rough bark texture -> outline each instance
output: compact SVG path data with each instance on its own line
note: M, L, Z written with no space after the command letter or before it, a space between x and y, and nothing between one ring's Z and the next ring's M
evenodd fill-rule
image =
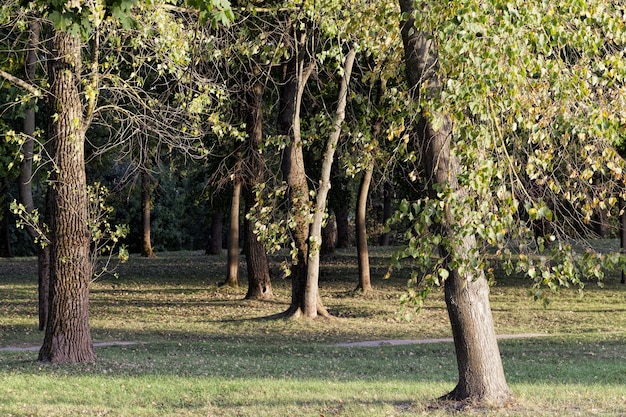
M96 359L89 327L89 286L93 272L90 262L90 233L87 221L88 217L86 180L84 158L85 129L79 91L82 44L79 39L57 30L53 35L50 42L51 57L49 61L49 77L51 85L48 98L50 120L48 131L54 165L50 180L52 190L51 217L51 270L49 312L44 341L39 353L39 360L46 362L88 362Z
M142 210L142 235L141 256L150 258L155 257L151 242L151 212L152 184L150 174L145 171L141 171L141 188Z
M227 252L227 275L225 281L221 284L235 287L239 286L239 220L240 204L242 184L239 179L235 179L233 186L230 213L230 219L227 243L228 247Z
M262 156L259 151L263 139L262 108L263 84L257 80L253 80L249 89L245 92L246 112L246 125L248 138L246 159L245 163L247 170L245 177L246 182L245 187L246 213L251 209L255 200L254 187L265 179L265 168ZM264 242L258 240L254 232L254 219L246 219L244 246L247 270L248 290L245 299L262 299L267 300L273 297L268 259Z
M443 398L452 400L485 403L496 406L502 406L510 400L512 395L507 385L497 343L489 301L489 285L482 271L462 273L450 265L450 274L445 283L445 299L453 333L459 374L459 381L455 389ZM446 186L461 195L465 191L459 187L457 176L460 171L459 161L450 151L452 128L451 120L444 114L433 115L443 122L437 130L423 114L417 132L425 163L425 169L431 192L434 185ZM415 95L423 84L428 88L429 93L435 93L440 89L436 71L436 51L428 36L416 30L412 16L414 9L412 0L400 0L401 11L410 18L402 24L402 33L408 82ZM462 258L477 246L473 235L460 238L452 235L451 227L454 220L448 212L439 226L440 231L454 242L447 251L445 247L440 248L446 264L453 255Z
M359 281L356 289L366 293L372 290L371 281L367 235L366 218L367 206L367 202L373 171L373 164L371 163L363 173L360 183L355 216L356 230L356 240L358 259L359 277Z

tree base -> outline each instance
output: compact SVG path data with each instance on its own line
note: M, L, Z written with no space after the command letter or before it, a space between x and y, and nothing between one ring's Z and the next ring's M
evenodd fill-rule
M474 394L465 392L457 386L455 389L436 400L450 407L451 405L456 411L461 410L477 408L488 408L492 409L503 408L510 404L514 398L513 394L507 390L502 392L484 393Z

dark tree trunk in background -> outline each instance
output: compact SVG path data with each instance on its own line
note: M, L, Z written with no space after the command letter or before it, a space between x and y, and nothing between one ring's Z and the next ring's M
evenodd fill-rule
M10 234L10 224L11 213L9 208L9 204L7 180L5 177L4 179L0 180L0 251L0 257L8 258L13 256L12 252Z
M449 274L444 284L446 306L449 314L455 346L459 376L458 385L443 398L458 401L466 401L501 406L510 401L512 395L507 385L497 342L489 300L489 285L482 271L462 271L447 263L453 254L464 260L477 245L474 235L461 237L453 236L452 225L455 220L448 212L437 226L441 234L453 242L448 246L441 246L440 251ZM445 114L431 115L441 121L441 126L435 128L423 114L416 132L425 164L425 176L430 179L429 188L431 195L436 198L435 186L448 187L462 197L467 192L459 186L457 179L460 168L458 158L451 153L452 123ZM416 99L423 83L431 93L436 93L440 88L437 71L435 46L429 36L415 28L413 19L414 5L413 0L400 0L401 12L409 19L402 22L402 34L409 87Z
M86 124L82 113L83 109L78 88L81 84L80 79L82 45L80 39L56 30L50 41L51 57L48 70L50 86L48 95L49 115L48 132L54 166L50 179L52 196L51 205L51 270L49 312L44 341L39 353L39 361L59 363L68 362L88 362L96 359L89 327L89 287L93 273L90 258L90 231L88 225L88 201L84 157L84 151Z
M209 239L206 250L206 255L219 255L222 253L223 241L222 235L223 231L223 219L224 213L219 209L214 209L211 216L210 230L210 234Z
M25 138L22 148L23 158L20 167L20 174L18 178L18 189L20 202L25 206L27 213L32 213L35 208L32 191L33 169L34 135L36 127L36 101L31 99L25 111L23 126L23 131ZM44 242L48 237L39 236L38 231L27 225L26 230L35 244L38 258L38 302L39 330L44 330L47 322L50 273L50 245L43 246L37 241L42 238ZM29 36L25 62L25 68L26 80L31 84L36 85L37 49L40 43L41 21L37 16L31 16L29 23ZM46 206L42 212L43 223L48 222L50 200L46 192Z
M391 185L389 182L385 182L383 188L384 186L383 197L383 210L381 222L382 222L383 226L387 224L386 223L391 217L393 213L392 210L392 202L393 190ZM390 232L385 232L381 234L379 242L380 246L390 246Z
M622 253L626 253L626 202L620 196L619 203L619 209L620 213L619 220L619 235L620 249ZM622 269L622 279L619 281L623 284L626 284L626 271Z
M230 213L230 218L227 243L227 275L225 281L221 284L233 287L238 287L239 283L239 231L240 229L239 224L240 204L242 184L240 180L236 178L233 185Z
M337 239L336 248L346 248L350 247L350 236L349 213L349 209L346 204L346 206L339 209L335 212L336 225L337 235Z
M263 85L258 79L251 80L249 88L245 92L246 114L246 127L248 136L247 151L244 163L246 168L245 187L246 213L250 211L255 202L255 186L265 180L265 166L263 158L259 151L263 140L262 109ZM254 232L255 219L245 219L245 228L244 251L246 258L248 289L245 299L262 299L267 300L273 297L268 259L264 242L258 240ZM258 72L252 75L258 76Z
M142 211L142 235L141 256L151 258L155 257L151 242L151 215L152 205L151 201L152 199L153 181L148 171L142 170L141 175L141 189Z
M359 279L357 289L366 293L372 291L367 236L366 214L367 212L367 201L372 178L374 165L371 163L363 173L359 188L355 217L356 229L356 242L358 259Z
M331 254L335 252L337 236L335 216L331 214L328 218L326 223L322 229L321 253L325 255L326 254Z

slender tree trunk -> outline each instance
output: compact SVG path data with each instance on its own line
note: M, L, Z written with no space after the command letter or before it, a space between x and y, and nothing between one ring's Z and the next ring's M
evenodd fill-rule
M242 184L241 180L236 178L233 185L230 213L230 222L227 243L228 247L227 252L227 275L225 281L221 284L233 287L238 287L239 283L239 220L240 204Z
M305 294L307 283L307 265L309 249L308 245L309 229L309 191L304 164L300 126L300 113L302 97L306 83L314 68L314 64L310 62L305 62L304 53L297 53L295 57L287 64L286 77L281 88L280 97L280 106L278 120L278 130L280 134L287 135L291 138L291 142L284 150L282 167L283 175L287 181L290 212L295 224L292 230L293 239L297 253L292 263L291 270L292 293L290 306L282 315L296 318L302 315L305 303ZM296 43L300 51L303 51L306 37L303 33Z
M0 187L0 251L0 257L9 258L13 256L11 245L9 220L11 214L8 203L8 192L7 179L5 178L1 180Z
M151 214L152 206L151 202L152 196L152 182L149 173L142 169L141 174L141 188L142 210L142 243L141 256L151 258L155 257L151 242Z
M35 207L32 191L34 137L36 126L36 101L31 99L25 111L23 126L23 131L25 138L22 148L23 158L20 167L20 174L18 178L18 190L20 201L25 207L28 214L32 213ZM50 273L50 249L49 245L42 246L37 240L41 239L45 242L49 237L39 236L38 232L32 227L28 226L26 230L35 244L38 258L38 302L39 330L44 330L47 322ZM39 17L33 15L29 21L29 36L25 62L25 69L26 79L29 83L34 85L36 81L37 51L40 42L41 24ZM43 211L43 222L47 222L49 211L49 192L46 192L46 206Z
M619 235L620 249L622 253L626 253L626 201L620 197L619 202L619 213L620 211L619 220ZM626 271L622 268L622 279L619 281L623 284L626 284Z
M489 301L489 285L482 271L460 270L448 263L453 256L463 259L477 246L474 235L462 237L452 235L453 216L448 211L438 226L441 233L455 243L449 246L450 254L442 245L441 250L449 275L445 282L445 299L450 319L455 346L459 376L459 381L455 389L443 398L452 400L480 402L501 406L510 401L512 395L507 385L499 352ZM460 171L459 161L450 149L452 126L450 119L444 114L430 115L442 122L437 129L431 124L430 119L423 115L416 129L424 157L426 176L430 180L429 189L435 198L434 185L447 187L462 195L465 191L458 186L457 176ZM413 18L414 7L412 0L400 0L401 12L409 18L401 24L407 75L410 90L416 95L423 83L431 92L436 93L440 87L436 72L436 53L434 45L429 37L415 28Z
M253 207L256 196L254 190L257 184L263 182L266 174L263 158L259 151L263 140L262 110L263 84L256 78L249 89L245 92L246 112L246 122L248 138L247 154L245 162L248 171L245 176L246 183L245 188L246 214ZM254 219L245 219L245 229L244 250L246 258L248 289L245 299L271 299L273 295L270 277L269 263L264 242L260 241L254 233ZM259 71L254 71L253 76L257 77Z
M337 239L336 248L346 248L350 247L350 236L349 215L349 211L347 205L339 209L335 212L336 225L337 229Z
M366 217L368 195L373 173L374 165L372 161L363 173L360 184L355 216L356 228L356 242L358 259L359 281L356 289L366 293L372 291L367 236Z
M206 250L206 255L220 255L222 252L222 241L223 223L222 219L224 214L220 209L214 209L211 216L210 232L209 241Z
M348 87L357 50L353 47L348 53L345 59L343 76L341 82L334 124L334 129L328 141L322 162L321 176L315 200L315 209L310 229L309 241L311 246L309 254L304 312L305 316L312 318L316 317L318 313L324 315L328 314L321 304L318 290L321 236L323 217L326 210L327 195L330 189L330 176L336 147L340 138L342 125L345 118L345 108L347 104Z
M51 57L49 61L49 73L50 87L48 99L49 109L49 122L48 131L54 167L49 180L52 188L51 219L51 270L49 312L44 341L39 353L39 360L46 362L88 362L96 359L89 327L89 286L93 272L90 260L90 233L88 225L88 202L84 159L85 125L82 112L83 108L78 88L80 84L81 56L82 45L80 39L57 30L52 36L50 44Z
M384 184L383 199L383 210L382 217L381 221L383 225L386 225L387 221L391 218L392 214L392 198L393 192L391 184L387 180ZM381 234L379 242L380 246L390 246L390 232L385 232Z
M322 255L331 254L335 252L336 242L336 223L334 214L328 217L326 223L322 229L322 234L321 251Z

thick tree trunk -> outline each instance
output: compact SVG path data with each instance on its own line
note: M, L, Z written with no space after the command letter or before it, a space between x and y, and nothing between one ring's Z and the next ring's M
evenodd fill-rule
M441 250L449 275L445 282L445 298L453 332L459 375L459 381L455 389L443 398L452 400L478 402L498 406L506 404L512 396L505 379L489 303L489 286L483 272L467 270L463 273L448 263L453 256L463 260L477 246L473 235L463 237L453 236L452 227L453 217L448 210L438 227L440 232L452 242L447 248L442 246ZM430 179L429 188L435 198L434 185L448 187L454 192L462 195L466 192L458 186L457 176L460 171L459 161L450 151L452 128L451 120L445 114L432 114L442 123L436 130L428 117L422 115L417 131L425 163L425 176ZM417 30L411 17L414 11L413 0L400 0L401 12L410 18L401 24L407 74L410 90L417 94L424 83L430 93L436 93L440 87L436 72L436 50L428 35Z
M367 201L374 168L373 163L371 163L363 173L360 183L355 216L356 228L356 242L358 259L359 281L356 289L366 293L372 291L367 236L366 218L367 208Z
M152 206L151 202L152 196L152 182L149 173L142 169L141 176L141 189L142 211L142 235L141 256L151 258L155 257L151 242L151 214Z
M223 224L222 220L224 215L220 209L214 209L211 215L210 233L209 239L206 250L206 255L220 255L222 252L223 240L222 242Z
M90 260L90 231L88 225L88 202L84 158L85 129L79 92L82 43L78 38L57 30L51 38L50 47L52 57L49 61L49 78L51 86L48 98L50 120L48 130L54 167L50 179L52 190L51 217L51 270L49 312L44 341L39 353L39 360L46 362L88 362L96 359L89 327L89 286L93 272Z
M262 110L263 84L258 80L253 80L249 89L245 93L247 135L248 133L247 153L245 163L248 171L245 176L245 188L246 214L253 207L256 198L254 190L256 185L264 181L265 175L265 168L262 156L259 151L263 140ZM260 241L254 233L254 219L246 219L244 246L246 261L248 284L246 299L262 299L267 300L273 297L268 259L264 242ZM253 76L258 76L258 71L254 71Z
M239 283L239 220L240 204L242 184L240 180L236 178L233 185L230 214L230 219L227 243L227 275L225 281L221 284L233 287L238 287Z
M385 182L383 188L384 186L383 197L383 210L382 217L381 221L383 225L386 225L387 221L391 218L392 214L392 200L393 190L391 185L389 182ZM380 237L379 242L380 246L390 246L390 232L384 232Z

